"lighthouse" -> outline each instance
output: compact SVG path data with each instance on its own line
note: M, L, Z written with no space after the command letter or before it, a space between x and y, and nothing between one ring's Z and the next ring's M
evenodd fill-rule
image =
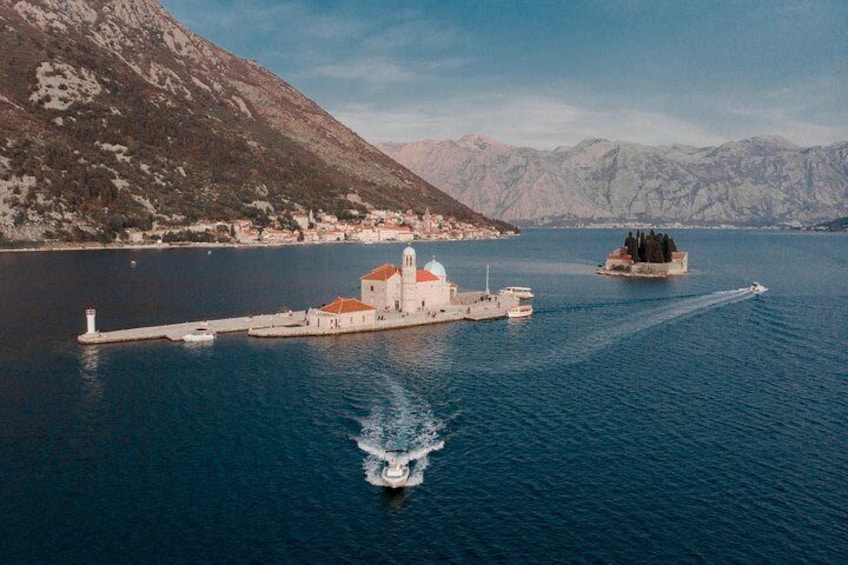
M416 311L417 307L417 267L416 254L414 250L411 246L407 246L403 252L401 274L402 279L401 286L401 311L409 313Z
M96 326L95 322L96 310L93 308L88 308L86 311L86 315L87 329L86 334L92 334L96 333Z

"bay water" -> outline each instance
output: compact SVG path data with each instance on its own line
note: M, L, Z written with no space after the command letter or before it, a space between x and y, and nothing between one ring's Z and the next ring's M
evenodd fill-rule
M85 329L85 308L95 306L100 330L304 309L359 294L359 277L384 262L398 264L405 244L300 246L296 247L85 251L0 254L0 563L190 562L603 562L607 563L766 562L847 563L848 549L848 239L844 234L680 230L671 235L690 256L690 275L668 280L640 281L598 276L593 269L626 235L620 230L529 230L519 237L496 241L414 242L420 266L435 255L461 291L484 289L488 265L490 287L531 286L536 294L532 318L455 323L388 332L283 340L221 334L212 344L175 344L164 340L86 347L75 341ZM392 492L378 485L382 451L402 442L413 455L411 487ZM758 298L743 290L756 279L770 289Z

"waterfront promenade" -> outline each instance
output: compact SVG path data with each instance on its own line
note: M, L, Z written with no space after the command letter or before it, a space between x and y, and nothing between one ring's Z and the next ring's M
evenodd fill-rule
M479 321L505 317L507 310L519 300L511 295L490 295L480 292L459 293L453 303L435 310L410 313L394 311L380 311L373 325L344 328L324 328L307 325L307 312L303 310L270 314L208 320L108 331L98 331L78 335L78 342L84 345L91 345L161 339L168 339L175 342L182 342L184 336L200 328L219 334L238 332L247 332L251 337L280 338L338 335L352 333L382 331L465 320Z

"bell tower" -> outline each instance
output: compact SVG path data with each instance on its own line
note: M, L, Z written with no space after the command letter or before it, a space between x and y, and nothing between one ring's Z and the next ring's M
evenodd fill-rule
M401 311L409 313L417 311L417 294L416 290L417 286L417 269L416 254L414 250L410 245L403 250L401 276L402 274L401 293Z

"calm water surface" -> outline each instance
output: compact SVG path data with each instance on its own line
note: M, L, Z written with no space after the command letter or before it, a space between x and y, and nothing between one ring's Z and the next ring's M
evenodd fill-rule
M420 266L434 254L462 290L481 289L490 265L492 289L511 284L534 287L536 312L531 319L450 324L395 332L293 340L264 340L225 334L210 345L183 345L161 341L94 347L77 346L86 306L96 306L101 330L303 308L358 294L360 276L376 265L399 262L403 245L339 245L287 248L0 254L0 561L5 563L180 562L554 562L666 563L692 562L848 563L848 237L822 234L679 231L674 238L690 255L691 275L671 281L630 281L595 276L593 267L624 237L620 231L536 231L505 241L415 244ZM375 454L396 443L406 443L415 454L413 487L391 494L373 483L381 465ZM755 279L771 289L758 299L739 291Z

